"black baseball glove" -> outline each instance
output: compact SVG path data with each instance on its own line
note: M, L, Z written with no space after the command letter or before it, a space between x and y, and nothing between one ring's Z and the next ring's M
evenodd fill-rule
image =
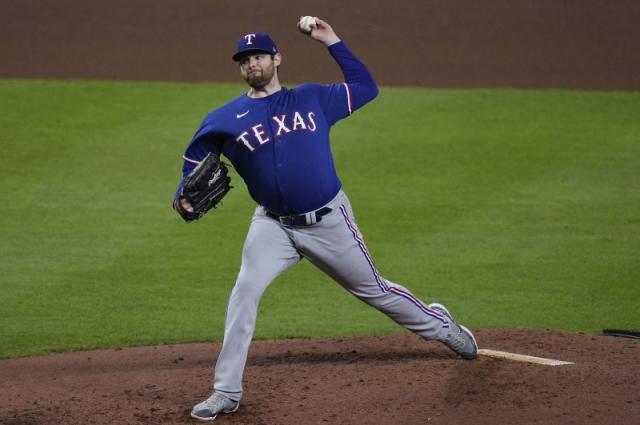
M232 187L230 184L231 179L228 175L228 169L225 163L221 162L218 155L209 153L188 175L180 195L174 204L174 207L184 220L188 222L199 219L212 208L216 208L217 206ZM186 210L181 203L181 198L184 198L193 207L193 211Z

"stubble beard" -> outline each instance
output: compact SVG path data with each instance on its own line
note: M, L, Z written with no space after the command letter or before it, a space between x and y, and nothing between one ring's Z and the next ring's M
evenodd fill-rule
M267 85L270 83L274 75L274 71L273 66L263 70L259 70L252 72L247 73L245 80L250 87L257 90L263 89Z

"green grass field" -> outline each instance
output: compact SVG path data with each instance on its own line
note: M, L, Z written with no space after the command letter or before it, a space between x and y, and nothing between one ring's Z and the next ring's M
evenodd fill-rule
M380 98L333 129L333 147L338 169L376 264L386 278L403 284L424 300L445 302L459 319L473 328L512 327L598 332L604 327L640 328L640 118L640 93L504 90L433 90L421 88L382 88ZM221 338L226 301L239 266L240 251L254 205L236 174L235 186L222 207L195 224L185 225L169 206L180 176L181 154L205 113L244 90L240 85L0 80L0 295L0 358L99 347L212 340ZM403 331L388 319L356 300L305 261L276 280L262 299L256 338L376 334Z

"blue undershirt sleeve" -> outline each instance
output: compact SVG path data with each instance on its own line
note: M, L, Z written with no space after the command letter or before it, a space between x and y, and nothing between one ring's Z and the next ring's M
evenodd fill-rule
M330 85L328 90L324 99L325 113L328 119L331 124L349 115L376 97L378 93L378 87L369 71L366 67L349 49L343 41L341 41L328 47L329 52L336 61L342 72L345 79L345 83Z

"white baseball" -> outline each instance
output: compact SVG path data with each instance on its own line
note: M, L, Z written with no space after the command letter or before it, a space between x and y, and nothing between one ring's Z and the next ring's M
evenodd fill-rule
M314 27L315 29L316 25L316 17L308 16L304 16L302 17L301 17L298 25L301 31L307 34L311 33Z

